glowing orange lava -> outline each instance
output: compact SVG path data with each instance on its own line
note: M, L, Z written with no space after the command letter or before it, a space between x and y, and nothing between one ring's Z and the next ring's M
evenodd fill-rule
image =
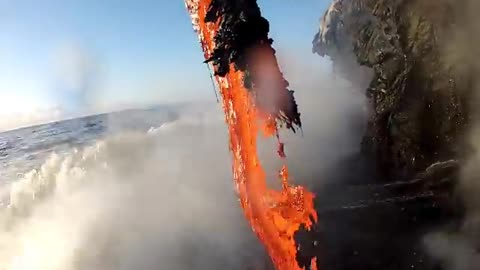
M301 186L293 186L288 183L288 170L284 165L280 173L280 178L282 182L282 190L278 191L268 188L264 171L257 155L257 136L260 130L268 137L277 134L275 120L265 112L259 112L255 106L253 99L243 85L243 73L237 71L232 67L225 77L216 77L222 98L226 121L228 125L230 140L230 149L233 155L233 175L240 201L246 217L250 223L252 228L266 248L277 270L301 270L295 258L297 252L293 235L303 225L308 229L312 226L312 222L316 222L317 216L313 204L314 195ZM204 24L204 18L211 0L184 0L192 19L193 25L199 36L206 60L209 58L215 46L213 39L219 27L213 23ZM316 262L312 261L312 269L316 269ZM283 145L279 151L283 154Z

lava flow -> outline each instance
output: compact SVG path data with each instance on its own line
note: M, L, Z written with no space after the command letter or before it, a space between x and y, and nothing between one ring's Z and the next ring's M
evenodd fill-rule
M279 177L282 183L282 190L278 191L268 188L264 171L260 163L257 153L257 136L260 130L271 136L278 135L278 128L285 119L287 127L292 128L292 124L300 124L299 115L296 109L296 104L277 104L288 100L289 94L293 98L293 91L277 95L278 98L273 101L273 105L277 105L268 109L258 101L259 93L253 92L246 88L246 76L254 76L254 83L258 84L261 76L255 68L246 71L239 68L232 63L228 63L227 68L220 72L217 66L207 63L213 67L220 90L226 122L228 126L230 139L230 149L233 155L233 174L237 190L244 213L254 231L263 243L277 270L299 270L304 268L300 267L296 260L297 250L293 236L302 226L308 229L318 220L313 204L313 194L300 186L293 186L288 183L288 171L286 165L282 168ZM216 36L220 29L219 19L209 23L206 19L211 3L219 0L184 0L191 17L194 28L199 36L206 60L213 58L217 40ZM284 157L283 144L279 144L279 154ZM312 259L310 269L316 269L316 259ZM292 119L288 116L295 113L299 116ZM278 69L275 58L274 66ZM284 109L278 111L279 106Z

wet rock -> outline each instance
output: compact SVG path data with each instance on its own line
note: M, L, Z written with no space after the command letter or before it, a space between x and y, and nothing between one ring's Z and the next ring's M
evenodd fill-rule
M452 33L459 28L459 9L466 7L463 0L456 1L390 0L334 0L323 17L320 28L313 41L313 51L321 56L331 58L336 70L356 84L362 67L368 67L373 75L365 92L368 98L371 114L368 121L359 158L339 164L333 168L356 168L353 164L366 164L337 177L334 184L318 189L316 206L321 222L310 235L298 238L299 243L315 238L322 239L322 249L301 250L307 259L312 251L322 258L323 269L416 269L434 270L444 269L441 263L428 255L424 245L424 236L435 230L457 231L464 219L465 209L462 201L455 193L459 179L459 172L462 164L468 158L469 150L464 137L472 120L472 112L469 102L472 98L474 65L454 63L445 52L445 48L451 45Z
M363 143L363 153L371 156L383 171L385 181L408 179L436 162L463 157L465 150L460 142L468 125L468 113L467 102L471 85L465 82L471 75L468 70L458 71L443 57L442 50L444 45L449 39L449 34L454 24L451 12L453 8L448 1L435 1L435 4L427 4L421 0L334 0L322 20L320 28L313 41L313 51L322 56L329 56L347 79L355 76L351 68L359 65L369 67L373 73L373 77L365 93L368 97L371 113Z

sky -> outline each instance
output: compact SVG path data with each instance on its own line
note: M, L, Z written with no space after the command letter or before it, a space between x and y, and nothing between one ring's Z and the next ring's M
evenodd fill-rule
M27 122L58 118L67 113L113 110L117 108L186 101L214 99L207 67L203 63L203 55L182 0L0 0L0 127L23 125ZM326 0L258 0L263 14L271 23L271 36L275 39L274 47L281 53L285 51L307 61L323 61L311 53L311 42L318 27L319 19L330 2Z

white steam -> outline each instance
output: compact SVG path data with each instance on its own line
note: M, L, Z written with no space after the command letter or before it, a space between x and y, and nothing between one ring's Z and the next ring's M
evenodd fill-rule
M480 149L480 126L478 106L480 90L480 85L478 79L478 73L480 69L479 62L476 56L479 51L480 39L478 39L480 32L480 21L478 15L478 11L480 7L480 2L475 0L464 0L460 1L448 0L442 4L449 3L452 8L448 13L456 23L449 28L447 41L443 46L442 56L444 61L460 74L459 85L470 91L466 94L469 98L470 106L470 129L465 139L472 148L472 153L462 166L456 195L460 198L465 208L464 218L458 229L454 230L435 232L426 236L425 243L428 251L449 270L470 270L477 269L480 264L480 183L479 179ZM426 1L425 4L436 5ZM475 78L467 78L470 74Z
M480 245L480 200L478 195L480 191L480 182L478 176L480 172L478 164L480 164L480 142L478 139L479 130L478 128L471 131L471 140L475 153L468 161L463 164L457 190L457 196L459 196L465 208L465 214L461 224L456 230L439 231L428 234L424 240L428 252L443 265L448 270L472 270L477 269L480 264L480 255L479 251Z
M227 132L218 103L216 111L197 109L175 122L166 124L147 133L133 133L116 135L83 150L74 150L67 156L52 155L37 171L30 172L11 186L9 206L0 210L0 270L79 270L90 269L107 270L112 269L138 270L163 269L167 270L200 269L245 269L261 265L265 260L264 252L243 216L233 187ZM310 66L292 66L285 71L296 93L304 123L304 136L283 134L289 163L294 181L312 185L324 181L318 173L357 149L361 131L355 130L356 115L362 117L362 92L349 91L350 86L320 75L322 71ZM269 172L274 173L280 164L271 143L261 149L262 159Z
M74 43L67 44L64 44L53 52L53 59L58 77L59 82L63 87L62 89L69 91L86 91L94 75L97 75L98 65L90 52L78 44Z
M249 254L262 253L242 216L231 184L227 148L224 133L220 131L221 125L211 124L205 132L195 126L185 126L152 134L125 134L99 143L82 151L75 151L65 157L54 155L37 171L31 172L12 186L10 205L2 212L0 232L0 269L12 270L29 269L45 270L102 269L219 269L224 267L238 269L252 258L248 258Z

